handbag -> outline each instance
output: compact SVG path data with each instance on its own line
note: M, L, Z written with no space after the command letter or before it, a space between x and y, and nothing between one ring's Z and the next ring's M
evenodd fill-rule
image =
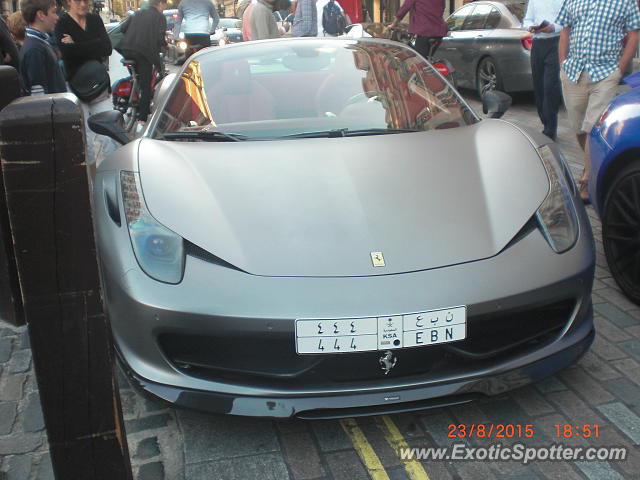
M102 94L109 87L110 81L107 69L104 64L96 60L89 60L82 65L77 71L73 77L69 82L70 89L79 99L86 102L90 102Z

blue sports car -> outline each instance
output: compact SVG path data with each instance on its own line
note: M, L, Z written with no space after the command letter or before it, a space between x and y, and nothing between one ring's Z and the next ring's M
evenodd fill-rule
M602 221L602 235L605 252L612 275L625 294L636 303L640 302L640 72L626 78L624 82L631 86L631 90L615 98L604 111L591 133L590 140L590 149L592 168L590 182L590 198Z

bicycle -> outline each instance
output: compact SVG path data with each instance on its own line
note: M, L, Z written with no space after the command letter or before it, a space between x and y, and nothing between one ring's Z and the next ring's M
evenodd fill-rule
M129 71L130 75L115 82L112 89L112 98L114 109L119 111L123 114L125 131L129 133L134 133L139 106L138 104L141 94L138 75L135 69L136 61L124 58L120 61ZM162 73L154 64L151 81L151 99L156 86L157 86L167 73L163 67Z

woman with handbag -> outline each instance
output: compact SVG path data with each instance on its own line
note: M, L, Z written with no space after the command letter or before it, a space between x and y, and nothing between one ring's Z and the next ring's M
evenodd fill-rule
M105 154L105 150L111 150L115 149L113 142L107 137L98 136L90 130L86 124L87 119L93 114L113 109L109 95L110 81L104 62L111 55L112 49L111 43L101 18L96 14L90 13L91 0L66 0L65 7L67 11L60 16L55 28L55 38L61 53L67 80L71 91L77 95L81 102L85 118L85 124L87 136L87 162L92 165Z

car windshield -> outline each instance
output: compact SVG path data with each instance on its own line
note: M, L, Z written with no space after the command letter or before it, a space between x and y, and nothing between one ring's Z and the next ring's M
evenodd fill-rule
M212 50L196 56L185 66L151 133L154 138L211 140L217 141L264 140L307 137L367 135L455 128L478 122L477 116L439 74L410 48L382 41L288 39Z

